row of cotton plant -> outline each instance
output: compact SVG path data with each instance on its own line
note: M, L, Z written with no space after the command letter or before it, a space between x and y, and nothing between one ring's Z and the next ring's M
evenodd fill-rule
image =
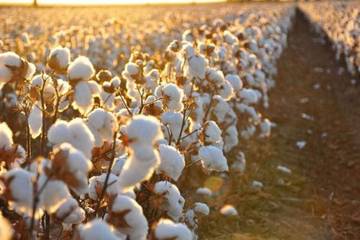
M260 109L269 106L268 91L276 84L272 78L276 73L276 61L286 44L286 38L295 9L287 4L271 9L249 9L227 18L214 20L206 24L190 26L182 35L180 39L170 42L162 53L160 60L141 50L133 49L120 74L106 69L96 70L89 57L72 55L69 48L58 46L51 49L42 67L37 66L13 52L0 52L0 77L2 121L0 126L1 196L5 203L0 231L1 239L17 238L46 239L58 238L93 239L197 239L197 228L206 215L210 214L210 207L204 202L194 202L189 193L186 200L183 192L196 193L187 184L190 173L224 176L230 171L244 171L245 157L238 147L240 139L248 139L257 133L259 137L269 137L272 123L260 114ZM218 211L225 215L237 215L237 210L227 205ZM196 192L202 194L211 194L207 188L199 188ZM236 152L236 159L229 159L229 152Z
M355 75L360 73L360 16L359 3L353 2L325 2L323 3L309 3L300 5L302 10L318 32L324 34L331 42L336 53L336 59L339 60L342 56L345 59L348 71L352 74Z
M49 9L45 15L41 9L35 9L28 13L25 9L9 8L0 9L0 20L2 24L0 31L0 50L5 51L9 50L16 51L29 61L37 64L39 69L43 70L46 59L51 49L59 45L69 48L73 56L85 55L91 60L97 70L104 68L120 73L130 55L133 48L150 53L161 62L160 53L172 39L180 39L182 32L189 26L204 24L215 14L219 17L227 15L234 15L235 9L243 11L244 7L236 6L234 10L226 7L213 8L201 5L196 6L170 7L135 7L109 8L74 8ZM198 22L193 22L195 17ZM53 24L45 24L50 21Z

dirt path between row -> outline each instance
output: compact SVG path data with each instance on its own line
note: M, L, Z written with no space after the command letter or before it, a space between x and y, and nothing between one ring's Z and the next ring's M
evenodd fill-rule
M208 222L204 239L237 239L241 240L272 239L308 240L313 239L360 239L360 87L355 78L346 73L344 62L337 62L329 44L322 41L317 33L311 31L311 27L302 14L298 13L293 28L289 34L288 45L278 63L277 85L271 92L271 101L267 116L277 124L270 139L262 142L258 139L243 147L248 163L246 176L231 178L231 187L223 198L216 200L217 204L230 203L236 206L239 211L239 217L235 219L220 218L217 214ZM264 182L264 189L255 193L249 186L254 179ZM286 166L293 171L290 175L277 170L278 165ZM297 146L297 142L302 142L306 145L301 149Z
M273 103L271 108L272 118L279 126L279 134L294 146L296 141L306 141L306 145L303 150L296 149L287 153L295 168L302 172L304 176L308 176L314 194L318 195L320 203L321 216L329 228L329 239L360 239L360 164L359 160L360 154L360 90L356 82L356 78L352 77L343 71L345 66L343 62L336 62L331 46L327 43L321 43L318 35L310 30L310 25L301 14L298 14L297 21L292 32L289 37L289 47L280 60L279 65L278 85L272 94Z

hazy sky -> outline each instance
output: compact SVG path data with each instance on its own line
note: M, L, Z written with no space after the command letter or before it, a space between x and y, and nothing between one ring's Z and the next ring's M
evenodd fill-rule
M133 3L131 4L152 3L184 3L199 2L197 3L204 2L219 2L223 0L38 0L39 5L40 4L126 4ZM29 0L0 0L0 3L30 3L33 1Z

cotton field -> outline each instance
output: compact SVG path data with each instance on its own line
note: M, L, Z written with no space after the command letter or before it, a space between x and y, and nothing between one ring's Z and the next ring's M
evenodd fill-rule
M347 67L343 72L356 80L360 71L360 22L359 3L305 3L297 4L289 2L244 4L231 3L165 6L67 7L0 7L0 194L0 239L74 239L83 240L118 239L143 240L242 239L249 234L246 225L261 230L257 217L263 216L263 204L257 198L274 201L285 198L297 199L290 187L298 186L302 170L281 156L300 156L311 147L313 132L288 138L300 125L284 128L294 121L282 119L285 114L317 123L316 111L311 115L293 107L290 101L305 90L292 91L292 84L283 90L283 78L296 80L296 70L291 71L288 49L295 49L294 44L289 38L299 27L300 21L307 21L317 32L322 44L331 44L337 61L344 59ZM277 144L283 144L276 160L259 161L260 157L276 148ZM304 239L294 234L293 238L281 234L279 239ZM318 68L320 73L327 74L328 69L310 65ZM312 101L315 109L317 101L306 99L302 104ZM327 82L321 82L318 89L322 90ZM284 65L290 72L284 78ZM248 217L249 209L254 209L255 213ZM281 194L271 190L281 188ZM284 216L284 210L276 210Z

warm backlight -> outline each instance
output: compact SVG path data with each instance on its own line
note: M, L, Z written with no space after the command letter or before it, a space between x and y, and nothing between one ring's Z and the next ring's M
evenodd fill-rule
M115 4L160 4L158 3L165 4L186 3L194 3L215 2L221 2L225 0L37 0L38 4L51 5L60 5L64 4L77 5L77 4L81 5L102 4L108 4L106 5ZM0 0L0 3L13 4L23 3L24 4L30 4L34 1L28 0Z

